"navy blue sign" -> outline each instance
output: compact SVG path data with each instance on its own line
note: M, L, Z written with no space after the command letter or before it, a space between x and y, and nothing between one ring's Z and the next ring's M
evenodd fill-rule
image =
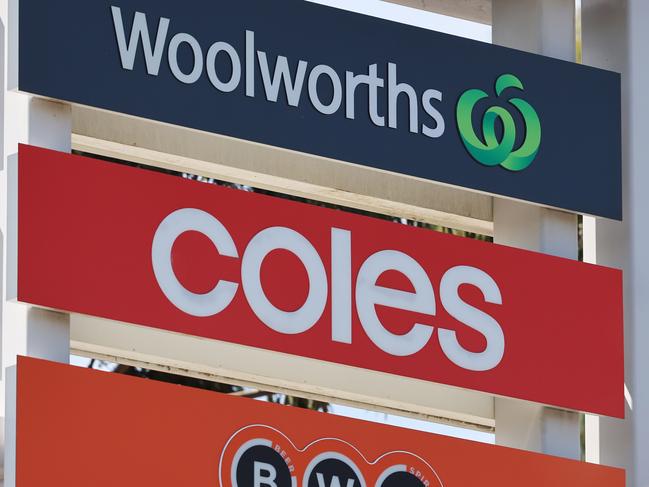
M298 0L267 1L143 0L20 0L20 91L230 136L563 209L617 219L622 219L621 188L620 80L617 74L416 28Z

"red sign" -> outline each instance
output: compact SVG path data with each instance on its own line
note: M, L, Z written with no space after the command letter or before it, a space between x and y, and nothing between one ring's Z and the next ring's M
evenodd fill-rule
M623 417L622 274L618 271L333 210L37 148L21 146L19 157L19 237L18 298L28 303L369 369L601 414Z
M350 419L206 391L31 359L20 358L18 368L17 437L17 486L30 487L53 485L71 487L157 486L228 487L415 487L518 486L624 487L624 471L585 463Z

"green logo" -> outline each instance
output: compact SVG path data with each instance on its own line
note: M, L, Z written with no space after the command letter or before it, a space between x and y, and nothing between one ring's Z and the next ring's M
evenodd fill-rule
M504 108L497 106L490 107L485 113L482 121L483 141L476 134L473 127L472 118L474 108L477 102L488 97L487 93L478 89L472 89L463 93L458 102L456 110L457 121L459 132L465 147L475 160L484 165L489 166L499 165L511 171L521 171L528 167L534 160L539 150L541 139L541 126L539 118L535 110L529 103L519 98L512 98L508 100L521 114L525 123L526 130L525 139L521 146L514 151L514 146L516 138L516 127L513 116ZM514 88L524 91L523 83L515 76L510 74L503 74L497 79L495 87L499 97L506 88ZM496 134L496 122L499 118L502 124L502 136L499 140Z

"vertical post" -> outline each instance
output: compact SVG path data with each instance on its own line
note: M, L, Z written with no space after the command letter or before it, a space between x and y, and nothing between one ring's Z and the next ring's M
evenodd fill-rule
M624 272L625 302L625 372L626 420L602 418L592 421L592 427L599 427L601 444L591 444L590 456L599 457L602 463L626 468L628 487L649 487L649 374L649 355L646 348L649 343L649 328L646 317L649 313L648 289L649 275L649 229L647 215L649 196L646 186L649 179L649 151L646 144L649 131L649 57L646 50L649 45L649 3L645 0L582 0L583 63L622 72L622 115L624 222L592 220L585 244L599 264L622 268Z
M2 418L1 444L4 455L0 486L15 487L15 365L18 354L65 362L69 361L69 315L29 307L14 301L16 284L17 200L15 183L17 176L17 153L18 143L27 143L67 152L71 152L71 108L67 105L36 99L9 91L7 80L15 78L17 70L16 44L7 40L16 38L15 11L16 3L12 0L0 0L0 54L2 69L0 73L0 106L3 114L1 143L3 154L0 163L0 270L2 277L0 284L0 319L2 346L0 388L3 396L0 400L0 418ZM57 276L51 276L54 283Z
M493 0L493 43L572 61L576 58L575 9L574 0ZM574 459L581 459L581 435L580 414L509 399L497 398L495 402L496 432L496 444L542 452ZM501 199L494 199L494 240L499 243L574 259L578 258L578 224L576 215L537 207L527 204Z

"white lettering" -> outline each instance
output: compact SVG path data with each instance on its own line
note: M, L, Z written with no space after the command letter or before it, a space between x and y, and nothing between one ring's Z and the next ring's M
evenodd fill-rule
M217 42L212 45L208 51L206 65L207 63L207 71L210 81L219 91L226 92L231 92L235 90L241 81L242 74L241 61L234 47L227 43L223 42ZM226 82L220 80L216 72L216 60L219 53L225 52L230 60L232 71L230 80Z
M458 266L447 271L441 280L440 289L440 296L442 304L449 314L459 321L482 334L488 343L483 352L475 353L464 349L458 341L455 331L442 329L438 330L441 348L450 360L464 369L476 371L486 371L494 368L501 362L505 348L505 341L503 331L499 324L494 318L466 303L459 297L459 287L465 284L473 285L481 290L487 303L502 304L502 299L500 291L495 281L483 271L474 267L464 266Z
M369 66L369 108L371 121L377 126L381 127L385 127L385 117L378 114L378 89L384 87L384 80L377 75L378 69L377 63Z
M246 96L251 97L255 97L255 35L254 31L246 30Z
M357 277L356 290L356 304L359 317L362 326L372 341L383 351L396 356L406 356L414 354L421 350L430 339L434 331L433 327L416 323L409 332L403 335L393 334L384 327L377 315L375 305L381 305L399 309L432 315L436 313L434 290L423 268L411 257L401 252L390 250L385 250L372 255L363 263ZM392 289L376 285L377 280L385 271L397 271L406 276L414 286L415 293Z
M318 472L316 474L318 485L318 487L327 487L323 474ZM341 482L339 476L333 475L329 487L341 487ZM347 479L346 487L354 487L355 481L354 479Z
M329 286L326 270L317 249L300 233L286 227L271 227L258 232L247 245L241 261L241 283L245 297L253 313L269 328L279 333L290 335L304 333L321 320L328 302ZM414 323L406 334L397 334L390 331L379 318L376 307L383 306L433 316L437 315L435 293L429 276L419 263L409 255L396 250L383 250L370 255L358 269L354 291L357 315L361 326L369 338L379 349L394 356L408 356L420 352L431 339L435 329L432 325ZM220 280L209 293L197 294L185 289L174 273L171 254L175 242L184 232L195 231L209 237L220 255L238 258L238 251L230 233L215 217L201 210L188 208L174 211L161 222L154 235L151 254L154 274L163 293L177 308L193 316L206 317L218 314L230 305L238 290L239 283ZM485 271L469 266L455 266L443 274L440 284L440 303L451 317L485 337L486 345L482 352L469 351L459 343L456 331L437 326L440 348L449 360L463 369L474 371L487 371L499 366L505 351L505 338L502 328L493 317L469 304L460 297L459 291L462 285L474 286L481 291L486 303L502 305L502 297L497 283ZM352 231L331 227L331 268L331 341L350 345L353 341L352 300L353 267L352 262ZM261 283L261 271L265 258L275 250L285 250L296 256L304 267L308 278L308 294L302 306L293 312L277 308L268 298ZM378 280L386 272L398 272L408 279L414 291L406 291L378 285ZM293 282L286 280L286 293L294 289Z
M252 310L261 321L275 331L285 334L297 334L307 331L320 319L326 305L328 292L327 276L322 262L316 250L306 238L293 230L283 227L271 227L260 232L250 241L245 251L242 261L242 283L245 295ZM284 249L296 255L301 261L307 272L309 283L309 291L306 301L300 309L291 312L278 309L268 299L263 289L260 275L262 262L273 250Z
M178 281L172 266L171 254L174 243L181 234L190 231L195 231L203 234L210 239L220 254L229 257L238 257L237 249L231 236L227 230L218 220L208 213L197 209L188 208L175 211L165 218L158 227L154 236L152 247L152 263L155 276L158 283L165 296L178 308L190 315L200 317L205 317L217 314L226 308L235 296L238 286L237 282L219 281L212 291L205 294L196 294L189 291Z
M351 344L352 340L352 280L351 257L351 232L344 230L333 228L331 232L331 256L332 260L331 277L332 294L331 298L332 314L332 340L337 342Z
M330 115L334 113L340 108L342 101L342 86L341 81L334 69L325 65L317 65L311 72L309 76L308 85L309 97L314 107L321 113L326 115ZM331 102L327 105L322 102L317 92L318 80L323 75L329 77L333 88L333 94Z
M400 95L405 94L409 102L409 128L411 133L418 133L419 129L418 118L418 103L417 94L411 85L397 82L397 65L393 63L388 63L388 115L389 121L388 123L390 128L396 129L398 125L398 100Z
M186 84L193 84L199 79L203 71L203 56L201 48L197 40L191 35L184 33L179 33L172 37L168 49L168 60L171 71L175 78ZM188 74L183 73L178 63L178 49L182 43L188 44L192 49L194 60L192 71Z
M276 481L277 476L277 472L274 466L270 464L262 462L255 461L254 464L253 487L259 487L263 486L274 487L278 487Z
M356 75L350 71L346 72L346 117L349 119L355 119L355 96L357 87L363 84L368 85L368 95L369 115L372 122L377 126L381 127L385 126L385 118L378 114L378 89L384 87L384 80L377 76L377 64L373 64L369 66L369 75Z
M437 90L431 89L425 91L422 97L422 102L424 110L428 115L432 117L436 124L435 128L431 128L424 124L422 126L422 133L431 138L439 138L444 134L445 128L445 122L443 117L439 111L432 105L432 100L442 101L442 93Z
M375 126L380 127L385 127L385 117L379 116L378 101L379 96L378 89L383 87L385 81L377 76L377 72L378 68L376 64L371 64L369 68L369 74L362 74L356 75L348 70L346 74L346 96L345 100L346 106L345 116L352 121L356 116L356 88L363 84L367 84L367 91L370 119Z
M114 27L117 39L120 56L123 69L129 70L133 70L140 39L142 40L144 54L147 71L149 75L157 76L158 74L168 30L170 19L161 17L159 21L158 29L154 48L152 49L146 17L145 13L136 12L134 18L127 47L125 33L120 7L111 6Z
M367 84L369 89L369 75L356 75L352 72L348 71L346 73L346 118L353 120L355 119L355 96L357 87L363 84Z
M292 106L297 107L299 103L308 65L306 61L299 61L295 79L293 82L287 58L283 56L278 55L272 81L270 74L266 53L258 50L258 58L267 100L277 102L279 96L280 86L283 82L288 102Z
M333 115L345 102L345 117L350 120L356 120L356 95L359 87L367 87L369 117L372 124L378 127L388 126L393 129L398 129L400 100L407 99L409 131L415 134L421 132L429 138L440 138L445 132L445 122L441 112L433 105L433 101L442 101L443 95L440 91L432 89L424 90L420 100L416 90L410 84L398 81L398 67L396 63L387 63L387 114L381 116L379 108L381 98L379 90L385 88L386 81L378 75L378 63L369 64L368 74L358 74L345 70L342 79L336 69L326 64L317 65L307 74L309 63L300 59L292 70L288 57L281 55L277 57L272 70L266 52L256 49L255 31L245 30L245 64L235 46L224 41L213 42L204 59L201 46L195 37L186 33L175 34L169 41L167 56L170 70L175 78L186 84L197 83L205 70L212 85L221 92L228 93L235 91L245 75L245 95L252 98L256 97L256 71L258 62L266 100L278 103L281 90L285 91L287 103L293 107L299 107L306 80L310 100L315 110L324 115ZM133 70L141 42L148 74L158 76L170 25L170 19L161 17L158 23L157 34L153 46L145 13L135 12L128 41L125 31L121 9L115 6L111 6L113 22L122 67L127 70ZM184 72L179 65L178 52L183 43L191 48L193 56L193 66L189 72ZM232 70L229 80L221 79L217 73L216 63L220 53L225 53L230 59ZM324 100L318 89L324 75L331 83L331 100ZM433 124L419 124L419 109L432 118Z

